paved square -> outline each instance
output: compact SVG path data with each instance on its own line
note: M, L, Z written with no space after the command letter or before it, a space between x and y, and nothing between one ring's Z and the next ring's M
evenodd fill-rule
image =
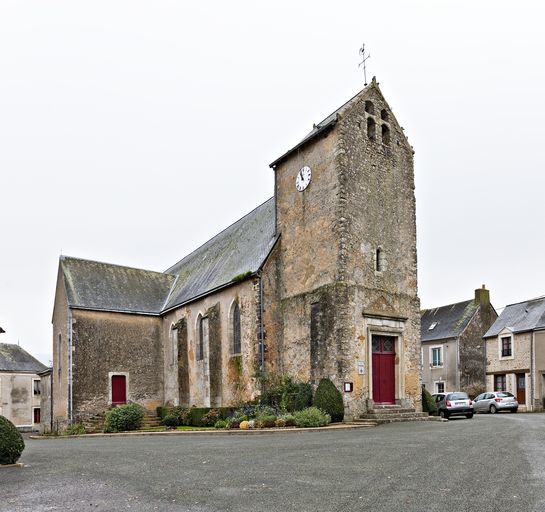
M328 511L520 511L545 510L545 414L503 414L494 416L478 415L473 420L457 419L445 423L427 422L405 423L356 430L250 435L209 434L164 436L29 440L22 459L27 468L0 470L0 512L39 511L126 510L149 511Z

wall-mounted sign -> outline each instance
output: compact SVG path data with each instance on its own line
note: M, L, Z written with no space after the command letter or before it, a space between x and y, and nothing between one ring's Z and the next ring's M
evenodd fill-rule
M358 361L357 365L358 375L364 375L365 373L365 362L363 361Z
M353 390L353 383L351 382L344 382L344 391L347 392L352 392Z

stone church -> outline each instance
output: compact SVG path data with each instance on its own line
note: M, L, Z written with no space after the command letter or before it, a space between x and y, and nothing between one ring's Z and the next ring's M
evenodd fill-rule
M298 143L270 164L275 177L274 196L162 273L64 256L60 257L53 318L53 420L60 426L99 414L115 404L137 402L149 409L168 402L185 406L228 406L255 399L260 393L264 377L286 375L316 384L321 377L329 377L343 394L347 417L355 416L378 404L396 404L421 409L419 300L417 296L417 270L413 151L374 78L372 83L321 122Z

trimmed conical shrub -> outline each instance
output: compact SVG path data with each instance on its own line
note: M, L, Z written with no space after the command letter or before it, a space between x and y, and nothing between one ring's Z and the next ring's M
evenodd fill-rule
M15 464L20 457L25 447L24 441L20 433L12 422L0 415L0 465Z
M341 392L336 388L332 381L326 378L320 379L320 381L315 394L313 405L324 411L331 416L331 422L341 422L344 417L344 406Z

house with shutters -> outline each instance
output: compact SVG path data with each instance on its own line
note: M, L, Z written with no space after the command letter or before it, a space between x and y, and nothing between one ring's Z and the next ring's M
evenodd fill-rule
M487 390L510 392L517 397L519 404L519 410L534 411L543 409L545 397L545 297L541 297L506 306L497 319L484 335L486 346L486 368Z
M461 302L422 311L421 323L422 377L423 385L432 393L455 391L465 391L472 397L485 389L486 357L485 344L482 338L497 318L497 314L490 301L490 292L483 287L475 290L474 298Z
M0 343L0 415L6 417L19 429L24 431L39 430L41 421L41 386L39 373L47 367L17 344Z
M270 164L275 179L274 196L163 272L152 271L64 256L60 257L53 317L52 412L55 426L85 420L123 402L136 402L151 410L164 403L204 407L234 405L257 398L268 380L282 374L316 385L322 377L329 377L343 394L346 416L355 416L373 408L377 403L421 409L420 348L420 308L417 293L417 272L413 150L374 78L373 82L316 125L302 139ZM178 235L183 238L183 224Z

